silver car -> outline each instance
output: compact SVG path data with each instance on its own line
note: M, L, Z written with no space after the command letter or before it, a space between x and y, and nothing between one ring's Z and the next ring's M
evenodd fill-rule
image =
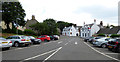
M17 35L13 36L9 36L8 38L5 39L11 40L13 45L13 46L17 47L22 46L27 46L31 44L31 40L26 36L22 36Z
M108 47L107 46L107 44L110 39L111 38L105 37L98 39L93 42L93 45L98 46L104 48Z
M0 37L0 49L10 49L10 48L12 45L12 41L8 40L7 40L4 38Z

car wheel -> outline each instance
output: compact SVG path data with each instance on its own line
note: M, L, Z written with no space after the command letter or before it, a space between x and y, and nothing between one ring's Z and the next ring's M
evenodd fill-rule
M106 44L102 44L101 46L102 48L106 48L108 46Z
M15 47L19 47L19 43L17 42L15 42L14 45Z
M110 48L107 49L110 51L112 51L112 49Z
M43 40L46 42L47 42L47 39Z
M5 48L8 50L11 48L9 47Z

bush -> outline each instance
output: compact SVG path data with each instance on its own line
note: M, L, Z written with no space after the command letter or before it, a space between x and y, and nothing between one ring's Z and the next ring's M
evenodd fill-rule
M18 29L18 34L21 35L25 34L24 33L23 31L19 30Z
M35 32L29 29L25 29L24 32L25 35L36 35Z
M120 35L116 34L112 34L110 37L114 38L115 37L120 37Z
M98 34L98 36L104 36L105 38L105 34Z

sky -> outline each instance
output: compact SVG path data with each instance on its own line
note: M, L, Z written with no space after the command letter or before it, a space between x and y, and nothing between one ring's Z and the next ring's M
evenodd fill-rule
M25 11L26 15L25 20L30 19L31 19L32 14L33 15L35 15L36 20L40 22L43 22L43 20L51 18L57 21L63 21L76 24L79 26L83 26L84 22L86 23L84 24L90 24L94 22L94 19L96 19L96 23L99 24L101 20L102 22L103 20L103 25L108 25L106 24L113 25L117 26L118 24L118 3L120 0L18 0L20 1L22 6Z

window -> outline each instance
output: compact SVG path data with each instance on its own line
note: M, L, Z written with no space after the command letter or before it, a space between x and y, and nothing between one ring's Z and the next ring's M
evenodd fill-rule
M72 34L72 32L69 33Z
M13 39L11 37L7 37L9 38L5 38L8 39Z

